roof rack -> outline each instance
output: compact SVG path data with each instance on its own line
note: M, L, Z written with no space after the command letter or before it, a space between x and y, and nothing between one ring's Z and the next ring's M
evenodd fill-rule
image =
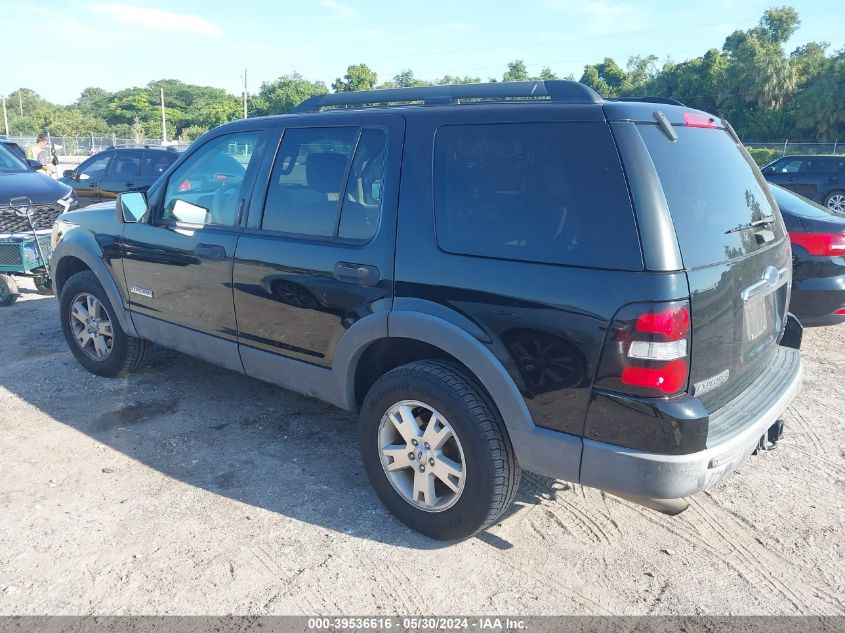
M550 80L447 85L401 88L325 94L310 97L294 108L293 113L318 112L328 107L346 107L421 102L425 105L457 104L462 99L547 98L551 101L565 103L601 103L602 99L592 88L579 82L564 80Z
M607 101L618 102L636 102L651 103L672 105L676 105L685 107L685 104L677 100L669 98L645 96L646 97L626 97L608 98Z

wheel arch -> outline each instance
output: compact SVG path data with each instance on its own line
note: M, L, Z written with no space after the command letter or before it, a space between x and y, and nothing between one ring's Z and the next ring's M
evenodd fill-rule
M105 256L100 246L91 235L87 238L75 235L76 231L65 234L63 238L56 246L51 257L51 274L54 282L56 297L60 297L63 286L72 275L85 270L90 270L96 277L103 288L113 308L120 325L128 335L136 337L137 333L128 312L125 307L124 299L112 275L110 266L106 264Z
M360 372L367 371L373 355L379 351L377 347L399 342L413 346L406 356L397 353L390 360L405 359L409 362L422 359L409 357L411 352L427 353L457 363L479 384L501 415L518 462L523 469L543 475L578 482L583 444L582 438L546 429L535 425L522 395L503 365L483 343L463 329L439 316L407 310L393 310L387 315L371 315L353 326L344 338L355 339L355 344L340 345L333 369L337 379L336 386L344 409L357 410L358 404L356 393L364 390ZM369 319L369 326L362 327L351 337L352 332Z

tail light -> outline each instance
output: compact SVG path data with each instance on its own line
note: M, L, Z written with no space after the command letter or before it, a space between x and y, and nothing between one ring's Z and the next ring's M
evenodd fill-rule
M841 308L834 311L833 315L845 315L845 308Z
M682 115L687 127L706 128L718 128L715 118L703 113L684 112Z
M807 250L810 255L817 256L845 256L845 234L810 233L802 232L790 232L790 239L793 244L798 245Z
M596 382L597 386L609 390L651 397L667 397L686 391L689 375L689 355L690 315L688 303L684 301L658 304L633 304L622 308L616 316L606 338Z

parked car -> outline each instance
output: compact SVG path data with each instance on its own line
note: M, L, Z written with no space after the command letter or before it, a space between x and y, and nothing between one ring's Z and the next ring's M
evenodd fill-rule
M804 197L822 204L835 213L845 215L845 156L811 155L804 156L795 155L782 157L763 167L762 172L767 181L782 186Z
M759 171L725 121L665 100L605 101L587 86L569 80L430 87L322 95L306 100L290 115L242 120L221 126L194 143L147 192L121 193L116 203L66 215L56 224L53 262L63 331L74 357L95 375L116 376L138 369L150 341L360 413L359 439L364 468L383 503L406 525L438 539L461 539L495 523L516 494L521 470L596 487L669 512L684 508L673 500L710 488L758 449L778 441L781 414L801 384L800 324L786 312L792 257L783 222ZM337 454L337 467L357 469L358 456Z
M5 143L0 143L0 213L12 212L9 206L10 199L23 196L32 200L33 210L36 214L44 207L57 207L66 210L71 210L77 207L76 195L71 188L50 177L36 171L42 167L37 161L20 158L18 154L9 149Z
M119 192L131 190L145 191L178 157L178 153L172 149L146 146L142 147L112 147L90 157L73 170L66 170L59 180L75 190L79 199L79 206L83 207L103 201L115 199Z
M27 161L26 152L15 142L5 136L0 135L0 145L4 146L14 154L24 161Z
M832 325L845 322L845 217L838 216L828 209L814 202L776 185L771 185L771 190L781 212L792 243L793 265L793 283L789 310L795 314L804 326L817 326Z

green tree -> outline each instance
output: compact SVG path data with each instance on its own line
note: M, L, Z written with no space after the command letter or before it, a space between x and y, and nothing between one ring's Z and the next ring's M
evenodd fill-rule
M598 64L585 66L584 72L580 80L591 87L604 97L613 97L620 96L624 89L626 78L626 73L613 59L608 57L602 62Z
M523 60L518 59L508 63L507 70L502 77L502 81L508 82L517 81L524 81L529 79L529 74L526 66Z
M338 78L332 84L332 88L337 92L346 92L366 90L370 90L374 88L377 81L377 74L365 64L361 63L348 66L346 74L343 78Z
M533 79L540 80L555 80L559 78L556 73L553 72L549 66L543 66L540 73L537 77Z
M251 112L258 116L276 114L282 114L290 112L300 103L310 97L328 92L326 85L321 81L312 82L304 78L301 74L294 72L293 74L280 76L276 81L263 83L257 95L251 99Z
M463 76L455 76L446 74L434 83L438 85L453 85L464 84L481 83L481 77Z

